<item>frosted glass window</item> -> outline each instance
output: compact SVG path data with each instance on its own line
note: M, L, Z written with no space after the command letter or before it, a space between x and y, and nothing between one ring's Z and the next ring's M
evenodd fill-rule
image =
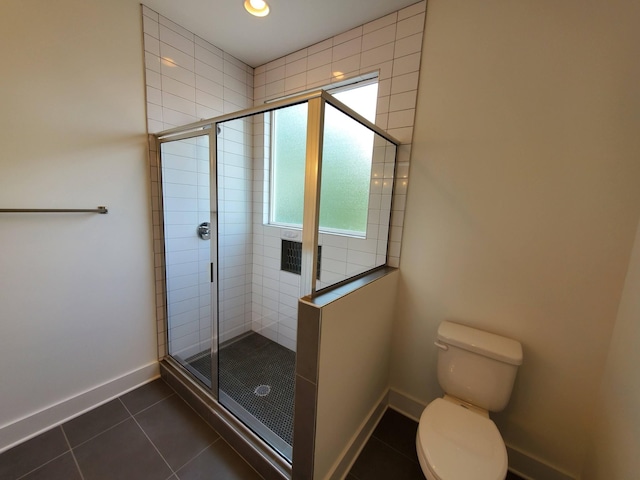
M330 92L333 96L346 105L371 122L375 124L376 109L377 105L378 83L376 82L353 88L344 88Z
M332 232L364 237L366 233L374 133L327 103L325 111L325 122L320 210L320 231ZM306 103L274 111L274 118L270 223L295 227L301 227L303 213L307 107ZM342 102L368 119L374 119L377 100L377 83L339 91L335 96Z
M359 236L366 236L373 144L374 132L327 103L325 111L325 123L323 143L322 172L320 206L320 229L324 231L343 233Z
M301 226L303 209L307 122L308 103L304 103L280 109L275 111L274 116L272 176L271 191L271 223L295 226Z

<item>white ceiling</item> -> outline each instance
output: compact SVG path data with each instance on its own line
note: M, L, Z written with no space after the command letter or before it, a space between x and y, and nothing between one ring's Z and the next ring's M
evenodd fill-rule
M316 2L309 0L267 0L270 6L270 14L262 18L251 16L245 11L242 0L141 0L145 5L249 65L255 67L353 28L415 3L418 0L320 0Z

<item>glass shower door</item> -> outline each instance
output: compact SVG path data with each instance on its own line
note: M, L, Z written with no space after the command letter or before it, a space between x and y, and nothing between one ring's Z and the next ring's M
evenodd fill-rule
M212 377L212 349L215 344L214 339L213 318L216 292L212 287L215 257L211 252L216 250L215 213L215 202L210 193L210 134L201 130L184 136L179 139L162 142L160 148L165 260L167 332L168 353L203 383L209 387L215 386Z
M299 295L299 275L281 271L281 229L268 224L266 207L268 195L268 170L270 115L261 113L218 123L216 152L218 211L218 333L219 343L218 366L218 401L283 456L291 461L293 440L293 412L295 373L295 330L297 323L297 302Z

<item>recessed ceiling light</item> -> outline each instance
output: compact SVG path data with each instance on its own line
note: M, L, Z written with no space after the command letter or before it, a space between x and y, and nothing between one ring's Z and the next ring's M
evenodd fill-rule
M247 11L254 16L263 17L269 14L269 7L267 3L263 0L244 0L244 6Z

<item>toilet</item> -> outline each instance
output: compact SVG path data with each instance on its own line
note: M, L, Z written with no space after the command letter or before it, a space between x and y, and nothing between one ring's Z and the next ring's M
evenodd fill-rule
M420 418L416 439L417 454L423 472L428 480L504 480L507 473L507 454L504 442L495 424L489 417L489 412L499 412L505 408L510 398L518 367L522 362L522 348L520 343L511 339L449 321L443 321L439 327L435 344L438 348L437 380L445 393L444 397L435 399L425 409Z

